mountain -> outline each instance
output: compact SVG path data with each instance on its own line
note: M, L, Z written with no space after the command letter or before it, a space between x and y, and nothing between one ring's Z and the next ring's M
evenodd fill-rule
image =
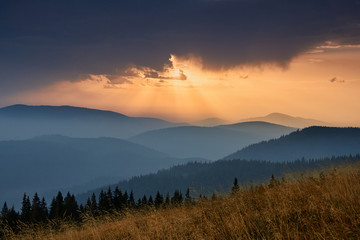
M328 123L313 119L308 119L299 117L295 117L288 115L280 113L271 113L271 114L261 117L249 118L241 120L240 122L257 121L263 121L276 124L292 127L297 128L303 128L311 126L329 126L329 123Z
M157 130L149 131L130 138L128 140L168 154L175 157L199 157L214 160L218 159L229 153L253 143L281 136L296 130L297 129L264 122L245 122L247 123L242 123L227 125L223 125L215 127L206 127L188 126L169 128Z
M113 191L116 186L123 191L129 191L133 190L135 198L143 197L144 193L148 198L150 194L154 197L157 191L165 195L168 191L172 195L175 190L180 190L184 195L187 188L190 188L192 195L196 197L200 194L210 195L214 192L224 193L228 193L232 186L235 176L241 184L258 184L270 181L272 175L279 179L284 175L288 173L299 172L304 172L313 169L320 169L324 167L334 166L342 164L360 162L360 155L350 157L346 156L312 160L307 161L303 160L285 163L286 162L279 163L260 161L234 160L222 160L204 163L199 163L193 162L173 167L165 170L161 170L156 173L135 177L125 181L121 181L116 184L110 185L81 194L76 198L85 204L87 199L94 192L97 197L102 189L106 191L110 187Z
M157 170L188 161L187 159L176 159L154 150L124 140L112 138L72 138L61 136L44 136L26 140L0 141L0 162L1 166L0 171L0 202L6 200L19 203L24 192L31 193L36 191L40 193L51 192L52 190L67 189L74 187L84 185L77 191L82 192L87 189L85 184L92 188L112 179L112 182L138 175L157 171ZM94 181L98 181L98 184L94 184Z
M229 122L225 120L218 118L208 118L206 119L205 119L197 121L191 123L191 125L198 126L207 127L211 127L221 125L229 124Z
M259 160L264 160L276 162L288 161L292 161L303 157L308 158L317 158L335 155L356 154L360 153L360 128L345 128L323 127L310 127L302 130L294 132L280 138L262 142L248 146L224 158L225 159L236 159Z
M129 117L125 115L115 112L92 109L69 106L39 106L13 105L4 108L0 108L0 140L16 140L25 139L41 135L57 134L75 137L109 137L126 138L146 131L163 128L184 125L183 124L168 122L160 119L150 118Z

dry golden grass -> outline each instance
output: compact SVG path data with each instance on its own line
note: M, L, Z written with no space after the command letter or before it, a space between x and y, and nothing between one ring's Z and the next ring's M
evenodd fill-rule
M360 239L360 166L353 166L343 167L325 174L310 173L313 175L281 182L275 181L268 185L263 185L250 189L245 189L229 197L223 196L215 200L203 201L195 205L187 206L182 206L166 209L151 209L140 212L128 212L124 215L113 215L104 217L100 219L86 218L86 224L79 226L62 225L60 230L52 230L44 227L36 230L31 228L25 229L21 235L8 235L8 239L75 239L142 239L240 239Z

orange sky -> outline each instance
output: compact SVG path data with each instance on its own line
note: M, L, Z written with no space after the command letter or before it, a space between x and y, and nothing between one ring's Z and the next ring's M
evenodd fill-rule
M18 103L80 106L117 111L130 116L146 116L157 117L175 121L191 121L209 117L217 117L232 121L236 121L248 117L262 116L273 112L277 112L346 125L360 125L360 46L339 46L333 43L327 43L293 59L286 68L270 64L258 66L240 66L230 69L222 69L212 70L203 68L201 58L194 56L183 58L171 55L172 66L165 66L161 72L142 66L133 66L126 71L114 76L90 74L75 80L65 79L54 84L1 99L3 103Z

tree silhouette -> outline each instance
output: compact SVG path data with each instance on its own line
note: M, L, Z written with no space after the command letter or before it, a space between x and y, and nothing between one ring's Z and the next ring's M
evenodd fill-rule
M153 199L151 195L150 194L148 201L148 205L150 206L154 205Z
M174 193L173 197L171 199L171 204L178 205L176 204L181 204L183 202L183 198L182 193L178 190L177 189Z
M32 221L36 222L40 222L42 220L43 216L42 210L41 207L41 202L39 197L37 193L35 193L33 198L32 200L31 213L31 217Z
M26 223L31 221L31 205L30 201L29 196L26 195L26 193L24 193L22 202L21 213L21 222L22 220L25 224Z
M121 210L123 206L122 203L123 199L123 195L121 191L117 186L114 191L113 202L115 209L119 211L120 210Z
M158 208L163 205L164 201L164 198L163 197L159 192L158 190L155 198L155 207Z
M129 201L129 207L132 207L130 208L135 207L135 201L133 191L130 192Z
M75 198L74 195L72 195L68 192L64 200L64 217L66 217L70 219L77 220L78 220L80 216L79 212L79 208Z
M64 202L63 197L61 192L59 191L55 199L54 197L51 203L50 210L50 211L49 215L51 219L59 219L63 218L64 214Z
M141 201L142 206L144 206L148 205L148 201L146 195L144 195Z
M239 190L240 189L238 184L238 180L239 179L235 178L233 184L231 192L233 194L237 193Z

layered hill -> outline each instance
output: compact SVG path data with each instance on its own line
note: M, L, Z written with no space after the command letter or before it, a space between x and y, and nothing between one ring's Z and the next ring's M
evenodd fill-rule
M280 113L272 113L262 117L257 117L244 119L239 122L258 121L263 121L276 124L292 127L297 128L303 128L313 126L329 126L330 124L325 122L313 119L304 118L300 117L295 117L288 115Z
M130 117L116 112L77 107L69 106L39 106L17 105L13 105L4 108L0 108L0 140L14 140L25 139L41 135L57 134L74 137L111 137L126 138L147 131L157 129L185 125L165 121L160 119L152 118Z
M199 157L214 160L218 159L229 153L253 143L282 136L296 130L296 129L275 124L263 122L247 122L228 125L222 125L214 127L206 127L188 126L169 128L150 131L143 133L133 137L129 138L130 141L149 147L168 154L175 157Z
M0 141L0 190L1 194L0 198L0 202L6 200L9 202L20 202L23 192L31 193L36 192L42 193L54 190L64 189L68 189L78 185L85 184L83 188L77 190L82 192L87 190L86 183L93 182L90 187L97 187L104 183L104 178L111 179L112 182L147 173L154 172L160 169L170 167L176 164L187 162L187 160L171 158L167 155L151 149L123 140L111 138L96 138L92 139L80 138L72 138L60 136L45 136L27 140L5 141ZM96 182L99 178L101 180L97 185Z
M251 145L225 157L224 159L236 159L259 160L263 160L275 162L291 161L302 158L317 158L335 155L356 154L360 153L360 128L343 128L321 127L310 127L299 131L293 132L288 135L275 139Z

